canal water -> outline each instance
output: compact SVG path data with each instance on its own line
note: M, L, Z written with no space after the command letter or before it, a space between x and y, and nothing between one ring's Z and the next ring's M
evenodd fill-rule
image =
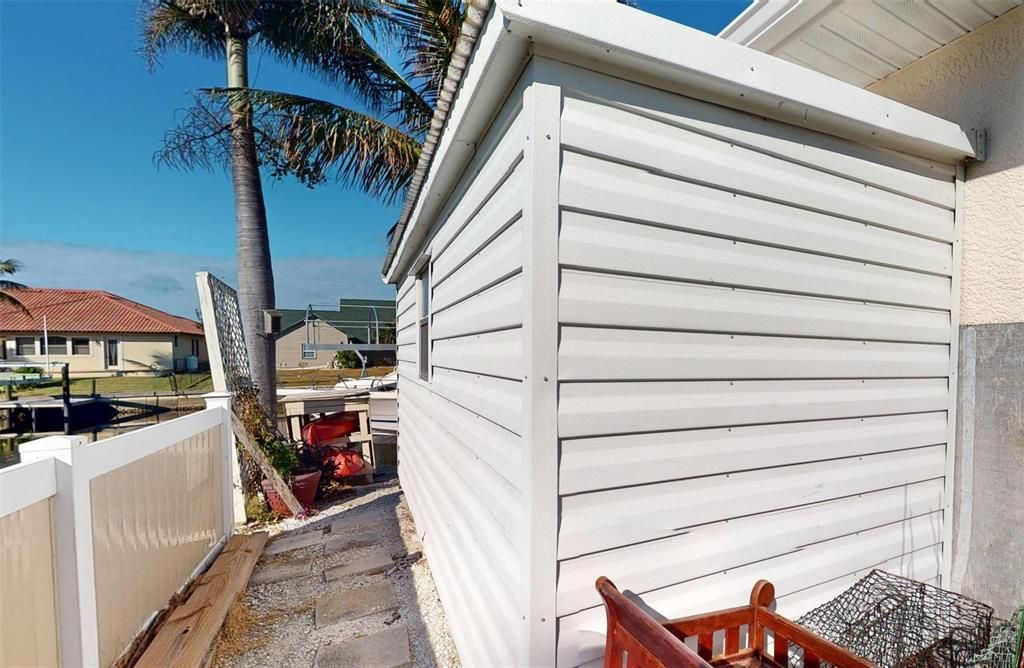
M162 396L156 397L110 398L110 405L116 410L115 415L106 423L87 429L76 430L75 435L84 436L88 442L94 442L152 425L159 424L183 415L200 410L204 407L203 400L197 397L175 397ZM20 462L18 448L23 443L40 438L46 435L18 434L0 432L0 469Z

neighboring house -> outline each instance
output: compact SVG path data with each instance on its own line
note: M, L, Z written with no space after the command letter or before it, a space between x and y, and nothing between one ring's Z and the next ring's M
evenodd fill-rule
M761 1L746 11L721 34L728 39L801 64L984 134L984 161L968 161L963 191L962 245L955 250L961 265L959 292L959 392L956 532L951 587L993 605L1004 618L1024 601L1024 577L1020 576L1024 546L1024 532L1006 528L1024 526L1024 438L1020 414L1024 399L1024 135L1024 8L1022 0L935 1L907 3L848 0L779 2Z
M335 358L335 351L303 351L303 344L310 343L334 344L387 342L388 336L394 337L396 303L392 300L343 299L337 310L316 308L302 309L276 309L281 315L281 330L276 342L277 363L279 368L317 367L330 365ZM373 362L395 357L373 353L369 355Z
M0 360L30 365L51 362L67 362L72 375L98 376L127 373L156 374L187 370L193 363L202 369L209 365L203 329L199 323L163 312L105 291L39 288L29 288L10 291L28 309L27 313L6 304L0 305ZM44 338L44 317L47 332Z
M399 286L399 472L464 664L574 666L600 660L607 622L593 581L603 574L667 618L737 605L760 577L775 582L779 612L794 617L837 595L875 567L931 582L949 583L955 421L957 292L963 160L976 155L968 134L958 125L807 69L616 3L575 4L501 0L472 3L449 78L384 264L385 280Z

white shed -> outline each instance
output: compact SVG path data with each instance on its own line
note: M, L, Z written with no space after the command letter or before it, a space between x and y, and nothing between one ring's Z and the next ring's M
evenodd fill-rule
M603 574L670 617L739 603L758 577L774 581L782 613L797 616L876 567L939 583L949 566L952 463L958 306L959 225L963 162L974 150L960 127L810 70L618 4L498 2L474 4L463 33L466 57L453 65L432 133L386 261L385 279L398 286L400 473L463 662L467 665L577 666L601 656L605 617L592 583Z

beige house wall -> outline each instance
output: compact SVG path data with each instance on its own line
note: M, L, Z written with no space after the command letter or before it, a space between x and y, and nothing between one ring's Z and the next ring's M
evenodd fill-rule
M280 336L276 342L276 355L278 368L293 368L327 366L335 356L335 352L317 352L315 358L309 359L302 359L302 344L307 342L307 326L302 325ZM311 343L348 343L349 339L344 332L323 321L317 320L311 323L309 338Z
M193 347L191 342L198 339L198 356L201 368L205 368L208 366L209 358L204 336L200 336L184 334L178 334L173 337L173 358L178 361L178 370L184 369L184 359L192 354Z
M68 355L59 355L51 352L48 359L52 362L68 362L71 375L106 375L120 372L129 373L164 372L173 370L173 360L191 354L191 335L178 334L178 348L174 346L174 336L170 334L147 335L143 334L110 334L50 332L50 336L62 336L68 339ZM7 362L22 362L26 364L44 364L47 360L41 345L42 333L0 333L0 339L4 340ZM119 364L114 368L106 368L104 357L104 341L108 339L118 340L120 345ZM36 354L20 356L16 354L16 337L36 337ZM72 355L72 338L89 338L90 350L88 355ZM205 363L208 359L204 342L200 346L200 360Z
M960 124L964 128L985 128L988 133L988 156L984 162L969 164L967 171L961 283L961 324L1024 322L1024 119L1024 6L1013 10L869 87L869 90Z

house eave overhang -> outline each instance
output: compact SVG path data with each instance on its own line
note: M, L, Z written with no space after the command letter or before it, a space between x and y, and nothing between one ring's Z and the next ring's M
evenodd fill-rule
M753 0L752 4L718 34L721 38L826 73L861 87L866 87L902 69L1011 10L1024 5L1024 0L991 0L984 2L942 2L927 0L909 3L874 3L857 0Z
M468 163L494 115L518 77L533 50L541 47L617 73L634 73L674 92L851 140L951 164L975 154L968 136L959 126L820 73L743 46L614 2L592 4L582 13L578 4L496 0L462 75L434 155L420 187L409 193L412 204L399 222L401 233L395 235L383 273L384 281L395 284L419 259L418 249L427 236L429 228Z

